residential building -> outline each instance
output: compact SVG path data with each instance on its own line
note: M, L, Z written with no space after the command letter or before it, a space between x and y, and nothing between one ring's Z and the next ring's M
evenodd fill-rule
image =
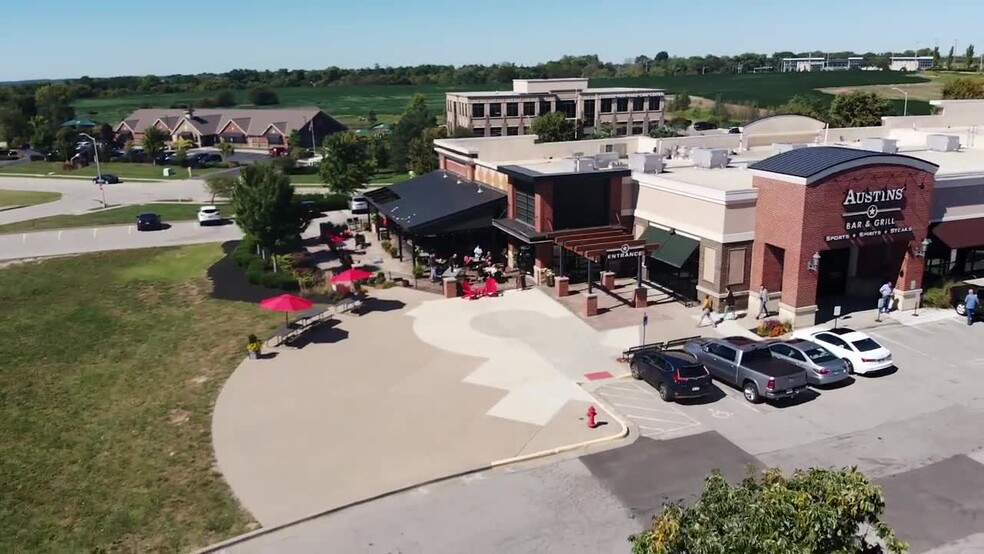
M781 318L805 326L830 317L834 306L869 310L879 286L890 276L898 309L913 309L925 287L949 279L984 277L984 143L976 143L977 129L984 124L984 100L933 101L942 112L929 116L885 117L878 128L827 128L823 121L796 115L771 116L743 126L742 133L657 139L641 136L540 144L531 136L436 140L443 204L427 211L426 236L460 236L463 229L490 242L482 247L497 254L506 247L508 263L532 274L537 283L551 270L556 275L606 288L610 275L637 276L644 306L643 284L687 301L710 297L719 305L730 286L740 305L757 305L760 286L769 290L768 304ZM406 181L397 195L386 193L370 201L399 235L405 214L401 202L416 195L423 200L433 193L433 175Z
M315 145L320 145L325 137L333 133L346 130L345 126L316 107L303 108L245 109L138 109L113 128L120 140L133 140L140 144L148 127L155 127L169 136L170 140L187 139L199 146L208 146L223 142L230 142L248 147L265 148L272 146L289 146L289 135L296 130L300 133L302 147L310 148Z
M661 89L622 87L589 88L589 79L577 78L556 79L518 79L513 81L513 91L461 92L446 94L446 120L449 127L470 129L475 137L519 136L529 134L530 123L537 117L555 111L564 113L568 119L579 122L583 133L590 133L608 123L617 136L646 135L653 129L663 125L665 91Z
M832 58L820 56L804 57L781 58L780 71L785 72L824 71L843 70L860 69L863 61L862 56L852 56L845 58Z
M919 71L931 69L933 66L933 56L893 56L890 58L889 69L895 71Z

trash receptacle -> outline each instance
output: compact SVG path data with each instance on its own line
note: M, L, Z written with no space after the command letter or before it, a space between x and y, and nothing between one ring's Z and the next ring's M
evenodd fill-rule
M320 222L319 225L319 237L322 242L327 242L331 229L331 225L326 222Z
M163 176L166 177L170 177L174 175L174 172L172 168L168 167L167 167L163 169Z

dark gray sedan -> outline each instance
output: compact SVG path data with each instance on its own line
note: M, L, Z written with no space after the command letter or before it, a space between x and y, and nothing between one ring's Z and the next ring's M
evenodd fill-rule
M813 342L800 339L793 339L770 343L769 347L774 357L790 362L805 369L808 383L812 385L830 385L847 379L849 375L845 362L823 347Z

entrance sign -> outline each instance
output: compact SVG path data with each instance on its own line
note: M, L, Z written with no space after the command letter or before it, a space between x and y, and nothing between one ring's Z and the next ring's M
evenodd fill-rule
M844 209L843 217L845 221L843 234L826 236L825 241L831 242L875 236L907 233L912 231L911 226L900 226L897 222L897 215L902 212L902 207L905 197L905 187L858 191L849 188L843 203Z
M606 257L609 259L620 259L636 257L640 257L644 255L645 249L643 246L630 247L628 244L623 244L620 248L606 251Z

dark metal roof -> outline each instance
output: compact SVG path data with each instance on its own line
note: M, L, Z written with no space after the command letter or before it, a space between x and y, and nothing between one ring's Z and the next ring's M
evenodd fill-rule
M506 195L494 188L461 178L455 174L444 170L439 170L402 182L365 193L367 201L378 209L380 213L393 221L399 227L411 233L440 232L454 229L455 225L476 218L483 209L497 212L488 218L487 225L491 225L491 218L501 216L506 207Z
M533 183L539 180L563 178L565 183L595 180L600 177L623 176L631 175L631 168L622 166L581 171L561 171L550 173L543 173L531 168L519 165L501 165L496 169L503 174L522 182Z
M507 218L493 220L493 226L529 244L550 242L545 233L538 232L531 226L519 220Z
M757 170L803 178L808 178L834 168L840 165L868 158L895 158L900 165L910 165L914 162L920 165L936 165L921 159L909 156L843 147L827 146L796 148L748 165L749 169Z

